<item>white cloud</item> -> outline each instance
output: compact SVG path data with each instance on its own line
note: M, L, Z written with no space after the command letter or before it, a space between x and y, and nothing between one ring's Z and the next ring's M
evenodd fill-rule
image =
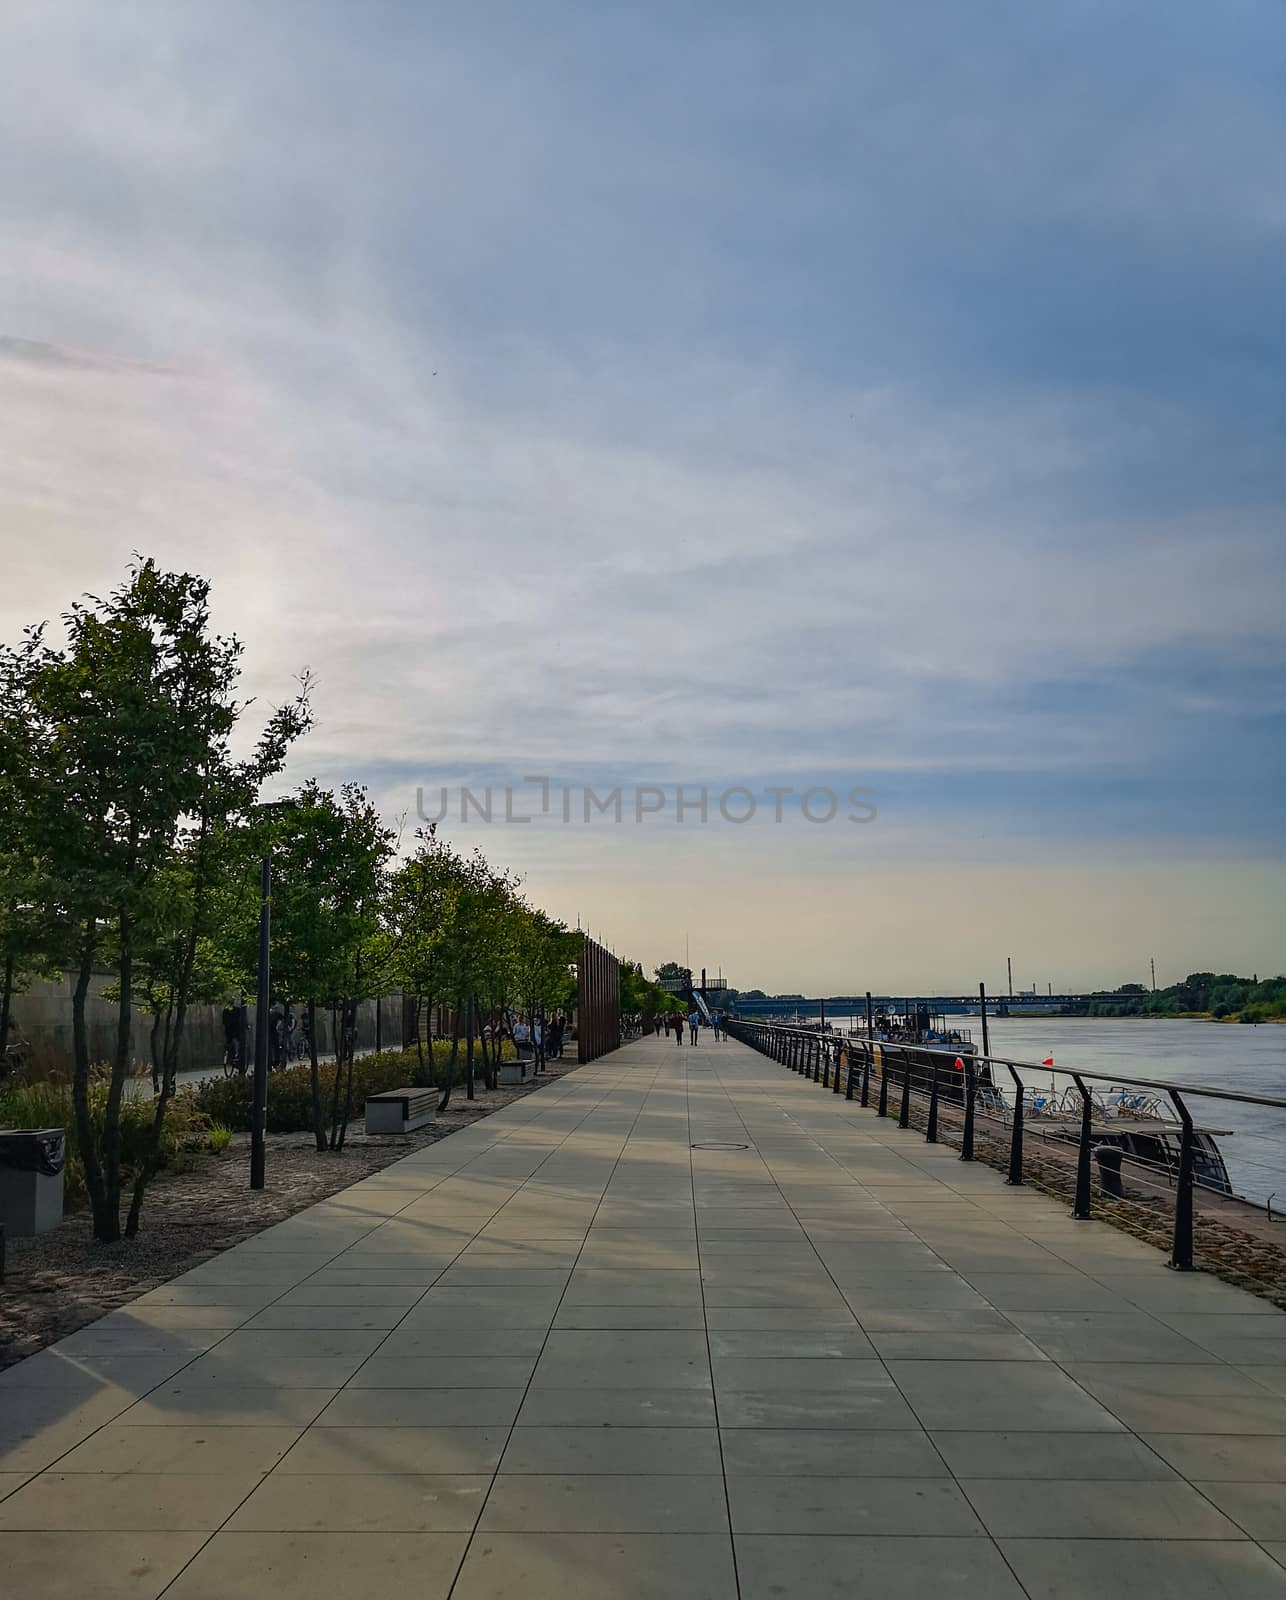
M726 37L699 24L689 52L606 94L590 44L553 64L548 42L441 26L403 51L396 36L310 23L305 12L140 6L124 17L69 3L21 9L0 66L0 91L23 162L0 170L8 201L0 223L0 492L4 634L118 578L133 548L212 576L219 624L245 636L250 690L280 700L303 664L317 671L319 726L300 754L300 770L370 776L390 810L410 803L409 774L471 766L710 778L786 770L1145 769L1168 735L1138 666L1177 653L1270 674L1280 667L1281 503L1235 481L1265 482L1252 428L1228 444L1214 397L989 370L947 375L922 348L915 287L900 293L883 236L942 250L944 191L1009 222L1131 211L1142 186L1173 216L1157 151L1174 109L1122 128L1116 88L1100 136L1087 129L1080 80L1005 102L984 51L907 74L906 37L859 26L851 56L755 35L725 58ZM1274 125L1260 109L1233 116L1212 87L1201 191ZM1021 704L1023 687L1114 680L1094 711ZM845 211L872 240L865 256L844 233L839 264L810 256L819 218ZM1183 499L1184 476L1209 459L1212 490ZM989 235L963 229L960 259L976 264ZM937 849L889 828L880 851ZM883 93L851 104L854 73ZM1258 157L1240 194L1263 189ZM1033 84L1059 80L1047 58Z

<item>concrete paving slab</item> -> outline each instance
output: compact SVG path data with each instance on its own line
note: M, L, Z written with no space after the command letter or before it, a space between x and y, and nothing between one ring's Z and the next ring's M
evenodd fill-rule
M384 1473L350 1474L275 1474L260 1483L226 1523L230 1530L284 1531L412 1532L469 1532L474 1528L491 1484L491 1475Z
M167 1600L225 1600L238 1595L271 1595L274 1600L350 1600L357 1595L414 1594L418 1600L446 1600L468 1542L468 1533L308 1532L228 1531L215 1534L167 1592Z
M1195 1487L1248 1536L1259 1541L1286 1541L1286 1483L1230 1483L1214 1481L1197 1483Z
M735 1539L741 1600L781 1600L785 1596L807 1596L809 1600L852 1600L856 1596L879 1596L881 1600L921 1600L928 1594L944 1600L1028 1600L1026 1595L992 1541L982 1537L824 1537L738 1534Z
M1093 1432L983 1431L945 1431L930 1435L948 1470L960 1479L987 1478L1023 1481L1068 1479L1117 1482L1162 1481L1174 1478L1176 1473L1149 1444L1128 1433Z
M82 1532L72 1540L63 1532L0 1532L0 1568L12 1594L34 1600L83 1600L92 1595L95 1600L155 1600L205 1543L206 1533L161 1531L137 1532Z
M901 1361L890 1361L889 1370L921 1423L930 1432L950 1430L1116 1430L1122 1423L1050 1363L1018 1362Z
M561 1600L659 1600L737 1600L738 1590L729 1535L497 1533L475 1537L452 1595L452 1600L530 1600L534 1596L557 1596Z
M483 1427L512 1424L524 1398L524 1389L452 1388L347 1388L337 1393L317 1420L318 1427L400 1426Z
M302 1426L224 1427L220 1426L129 1426L108 1423L58 1460L59 1473L157 1474L176 1472L195 1474L267 1474L285 1457L302 1432Z
M369 1474L483 1474L493 1472L498 1466L509 1432L509 1424L489 1426L355 1426L327 1425L308 1429L278 1465L278 1475Z
M728 1477L803 1477L807 1476L857 1478L948 1477L948 1470L929 1436L921 1431L831 1430L825 1429L725 1428L721 1430L724 1471Z
M0 1503L0 1530L63 1530L68 1532L195 1531L218 1529L263 1478L254 1471L232 1474L64 1473L56 1470L40 1474Z
M550 1473L561 1475L706 1475L722 1473L719 1435L714 1428L618 1428L519 1426L512 1431L502 1462L505 1474Z
M1286 1483L1286 1439L1280 1435L1147 1433L1141 1436L1144 1443L1178 1472L1193 1482L1227 1481Z
M1028 1482L1005 1479L961 1479L961 1486L989 1533L996 1538L1217 1540L1241 1538L1242 1530L1214 1507L1209 1498L1193 1486L1176 1479L1154 1481L1136 1480L1124 1491L1119 1482L1044 1479Z
M730 1477L727 1483L733 1533L797 1535L966 1536L981 1534L981 1525L959 1485L949 1480L923 1477L896 1479L805 1476Z
M723 1475L562 1475L551 1473L512 1475L503 1472L496 1478L479 1525L480 1536L496 1532L551 1532L700 1534L726 1532L729 1524Z
M1009 1539L1001 1541L1000 1550L1029 1593L1047 1600L1157 1600L1209 1600L1211 1594L1235 1600L1282 1600L1283 1569L1265 1552L1250 1542L1124 1539Z

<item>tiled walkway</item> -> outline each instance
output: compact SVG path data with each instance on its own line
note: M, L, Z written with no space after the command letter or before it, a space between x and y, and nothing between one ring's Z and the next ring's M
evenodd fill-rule
M698 1049L650 1039L606 1058L285 1222L0 1376L0 1587L23 1600L101 1597L480 1600L664 1600L930 1596L1259 1600L1286 1592L1286 1315L1207 1278L1171 1275L1156 1252L933 1146L738 1046L706 1041Z

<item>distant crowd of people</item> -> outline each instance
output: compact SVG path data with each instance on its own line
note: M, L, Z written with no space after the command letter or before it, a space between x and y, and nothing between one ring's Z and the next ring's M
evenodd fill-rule
M689 1032L689 1042L692 1047L698 1045L701 1028L707 1025L699 1008L693 1006L686 1016L681 1012L659 1014L653 1019L656 1036L673 1031L677 1045L682 1046L685 1022ZM727 1037L722 1012L712 1010L708 1024L716 1041Z

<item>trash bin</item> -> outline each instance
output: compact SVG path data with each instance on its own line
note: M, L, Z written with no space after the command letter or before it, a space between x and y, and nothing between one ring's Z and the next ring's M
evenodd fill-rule
M8 1237L25 1237L46 1231L58 1225L63 1215L64 1177L66 1135L63 1129L25 1130L0 1130L0 1218Z
M1094 1147L1094 1153L1099 1171L1099 1179L1103 1192L1108 1196L1125 1198L1126 1194L1121 1173L1121 1163L1124 1152L1121 1147L1101 1144Z

